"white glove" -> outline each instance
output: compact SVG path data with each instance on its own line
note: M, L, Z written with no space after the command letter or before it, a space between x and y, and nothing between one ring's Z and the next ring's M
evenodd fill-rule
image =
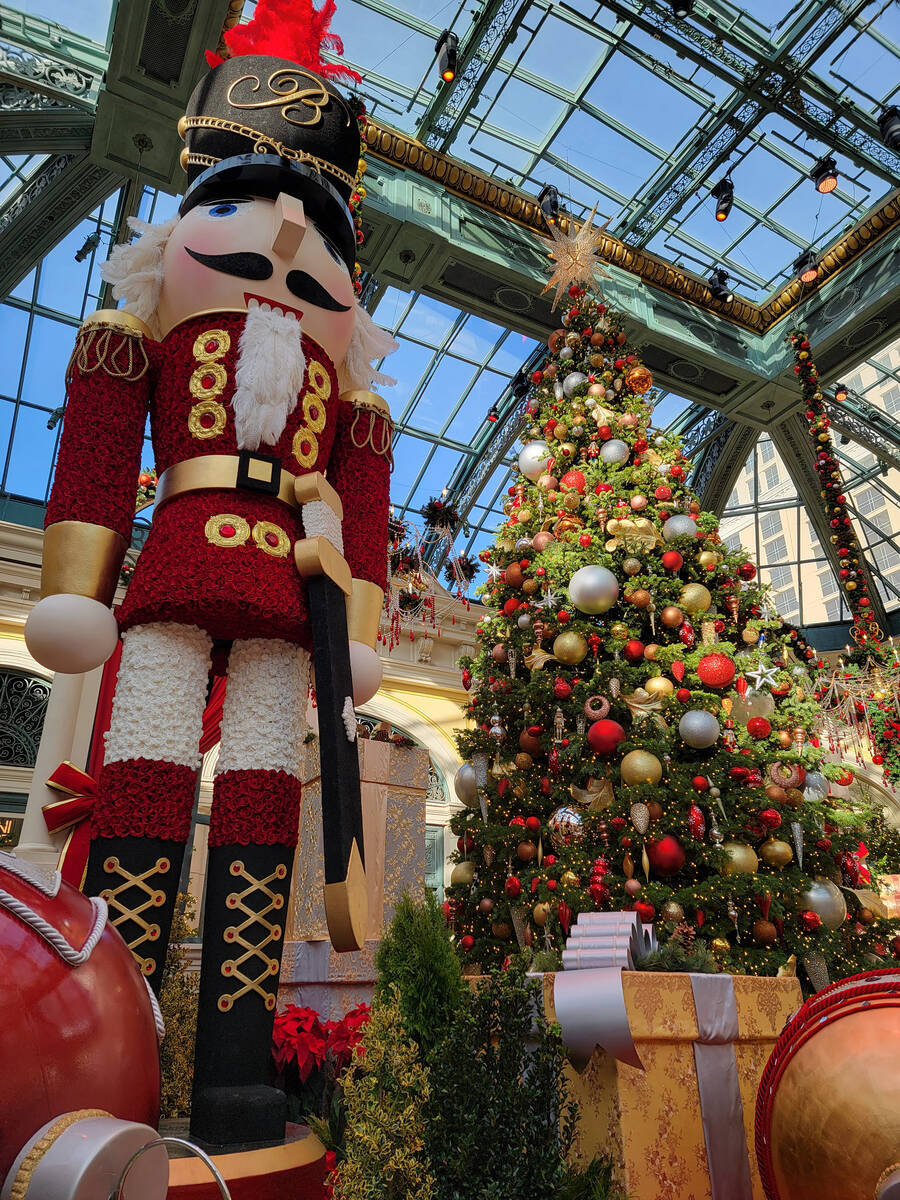
M355 707L364 704L376 694L382 682L383 670L380 658L376 651L364 643L350 641L349 645L353 686L353 699Z
M37 661L50 670L67 674L85 673L106 662L115 649L118 638L118 626L110 608L94 599L76 594L58 593L45 598L35 605L26 621L24 633L28 650Z

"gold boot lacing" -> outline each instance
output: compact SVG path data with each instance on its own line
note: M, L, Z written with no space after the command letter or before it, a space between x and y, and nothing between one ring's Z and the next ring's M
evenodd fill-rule
M220 970L224 976L243 985L237 991L223 994L218 998L218 1008L223 1012L229 1012L237 999L253 991L261 996L268 1011L273 1011L276 1003L276 995L265 990L261 985L279 972L279 959L270 957L263 952L268 945L281 941L282 926L267 919L270 914L283 908L284 898L267 886L275 880L284 880L287 875L287 866L280 863L268 877L257 880L246 871L243 863L239 860L232 863L229 868L231 875L246 880L248 885L243 891L230 893L226 898L226 907L246 916L242 924L226 927L223 937L227 944L242 948L244 952L239 957L224 961ZM267 906L257 911L247 906L245 900L259 892L268 900ZM244 935L255 925L262 927L253 936L265 935L257 942L247 940ZM253 979L242 970L246 963L251 963L249 971L260 971Z
M138 951L147 942L155 942L161 937L161 928L157 923L147 921L143 915L150 910L163 906L166 902L166 893L149 885L148 881L156 875L166 875L171 868L170 859L161 856L153 866L139 874L132 874L121 865L117 857L111 856L103 862L104 873L119 875L125 881L114 888L107 888L100 894L110 907L111 924L117 928L127 921L133 921L139 928L139 932L127 945L132 952L141 972L148 977L156 971L156 960L151 957L144 958ZM132 908L127 907L120 895L134 887L146 898Z

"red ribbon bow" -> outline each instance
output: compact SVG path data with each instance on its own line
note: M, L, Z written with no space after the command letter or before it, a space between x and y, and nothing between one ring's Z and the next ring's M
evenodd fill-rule
M85 880L91 839L89 818L97 797L97 787L93 778L70 762L64 761L47 780L47 786L58 792L64 793L64 797L41 806L48 832L55 833L68 829L68 835L59 855L58 866L63 880L81 889Z

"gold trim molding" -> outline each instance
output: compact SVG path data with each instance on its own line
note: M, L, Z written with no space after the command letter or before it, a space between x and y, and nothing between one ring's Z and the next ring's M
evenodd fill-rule
M727 310L712 298L708 285L699 276L676 267L648 250L628 245L604 232L598 245L598 256L602 261L639 277L646 283L758 335L764 335L804 299L843 270L885 236L900 227L900 190L891 193L871 212L824 251L820 258L820 276L814 288L808 291L795 279L760 305L737 297ZM538 235L545 236L545 227L537 199L476 169L433 150L413 138L370 120L366 127L366 142L372 155L392 165L411 170L441 185L449 192L512 221ZM570 219L563 214L558 225L566 233Z

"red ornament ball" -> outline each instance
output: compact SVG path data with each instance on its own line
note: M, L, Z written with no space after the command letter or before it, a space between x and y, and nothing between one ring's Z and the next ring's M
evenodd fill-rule
M525 827L530 832L538 832L541 828L541 819L533 815L525 819Z
M722 688L727 686L733 681L735 674L735 665L726 655L719 653L706 654L700 660L697 667L697 674L701 681L706 685L713 688Z
M677 551L671 550L664 553L661 558L662 565L666 569L673 572L679 571L683 565L683 556Z
M687 703L691 697L691 693L689 689L685 688L681 688L676 691L676 699L682 703Z
M475 944L475 940L472 935L466 934L460 940L460 945L463 951L467 952L471 951Z
M648 902L638 900L633 903L633 910L638 913L643 924L651 924L654 919L656 912L654 905Z
M706 777L697 775L692 780L692 787L698 792L704 792L708 790L710 785L709 781Z
M893 938L890 944L892 954L894 958L900 958L900 936L898 936Z
M749 562L744 562L738 569L738 574L741 579L745 581L751 581L756 577L757 569L753 563Z
M759 814L759 820L766 829L774 829L779 827L782 823L781 815L773 808L768 808L763 810Z
M645 647L643 642L637 639L631 639L626 644L623 651L626 660L633 663L639 662L643 659Z
M822 922L821 917L815 912L811 910L805 910L800 914L799 921L802 928L808 932L813 932L821 926Z
M872 755L872 760L873 764L878 765L882 765L884 760L883 759L883 755L879 754Z
M505 886L505 891L507 896L512 899L518 898L520 896L522 889L521 881L515 876L510 876L506 879Z
M510 616L515 613L522 603L517 599L511 598L506 601L503 606L503 614L506 616Z
M583 494L585 489L586 483L584 474L579 470L572 469L563 474L560 480L560 489L563 491L574 491L579 494Z
M619 723L608 719L594 721L587 730L587 740L590 747L595 753L603 757L610 757L615 753L618 746L626 737L625 731Z
M750 718L747 722L747 729L749 734L756 739L763 739L769 736L772 727L770 721L764 717L757 716Z
M684 865L686 858L686 854L679 840L674 835L668 834L657 840L648 840L646 847L651 867L656 874L664 878L676 875Z

